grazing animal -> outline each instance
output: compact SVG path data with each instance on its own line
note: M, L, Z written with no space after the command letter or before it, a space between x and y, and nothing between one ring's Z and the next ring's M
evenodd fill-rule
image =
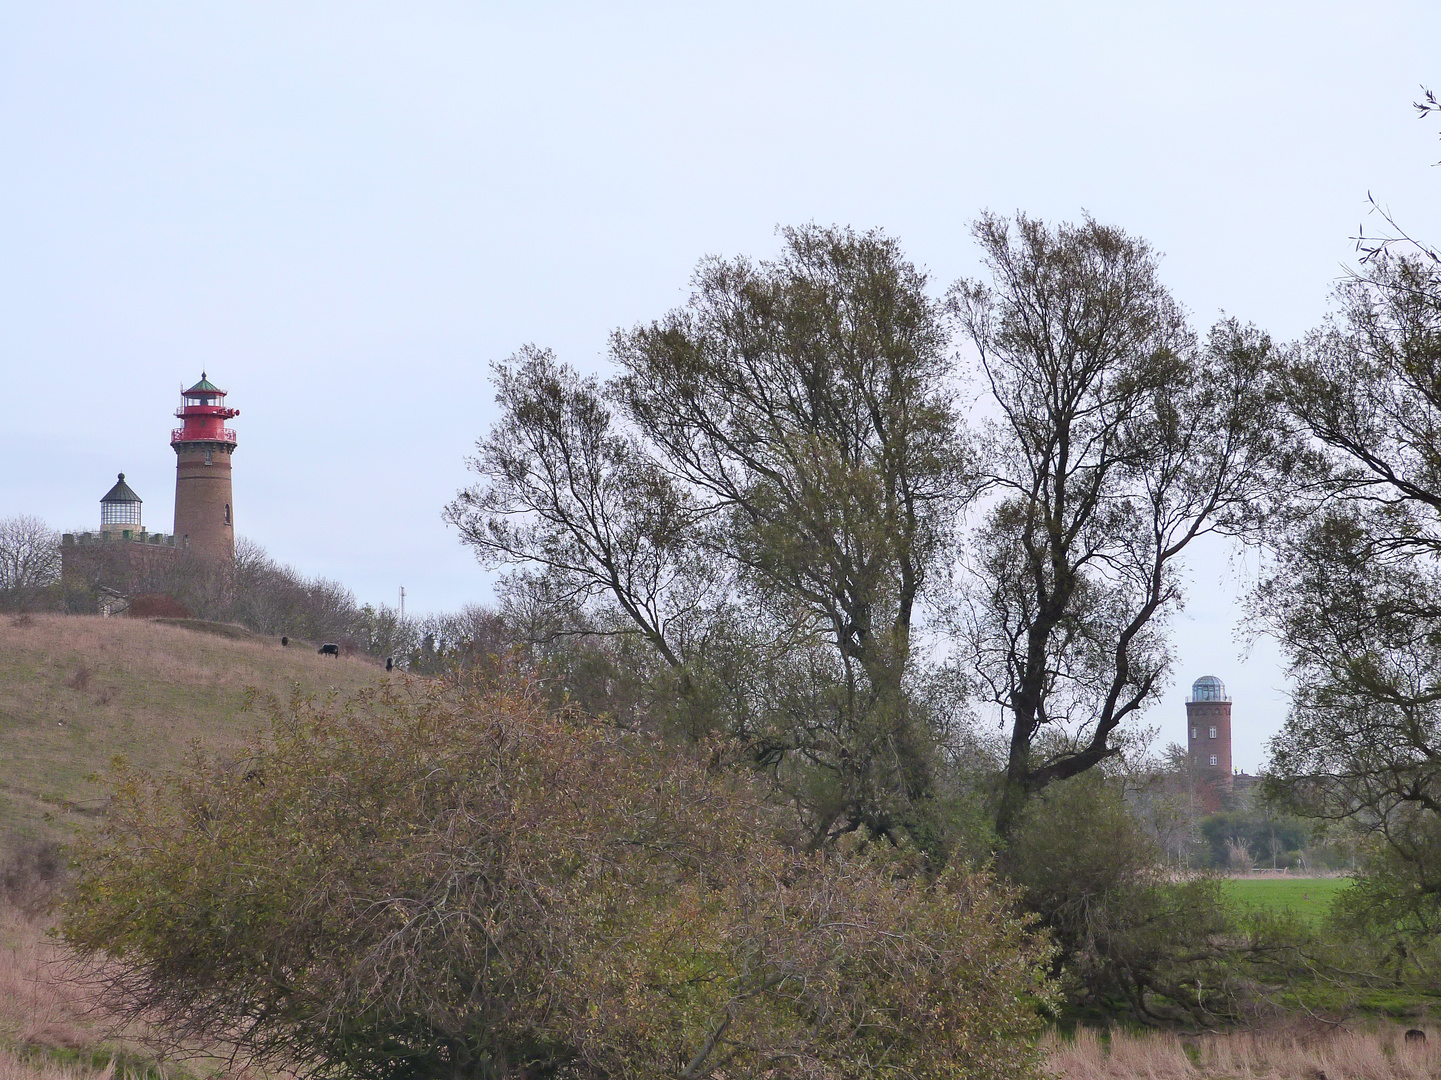
M1414 1042L1421 1043L1426 1042L1427 1038L1426 1034L1423 1030L1417 1029L1408 1029L1405 1034L1405 1042L1410 1043Z
M386 657L385 668L386 672L391 672L393 669L393 657Z
M283 647L288 647L288 636L282 636L280 643Z
M317 652L322 655L326 655L338 657L340 653L340 648L338 644L332 643L325 643L318 648Z

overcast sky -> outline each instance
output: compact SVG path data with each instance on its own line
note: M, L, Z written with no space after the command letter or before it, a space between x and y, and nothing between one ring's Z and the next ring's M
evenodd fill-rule
M402 584L412 611L442 610L489 598L491 581L441 521L441 507L467 479L464 457L494 417L488 365L535 341L585 370L604 371L607 334L683 303L691 270L703 254L775 254L777 225L809 221L888 229L930 273L937 292L978 268L968 223L983 209L1076 220L1084 211L1147 238L1164 254L1163 277L1203 330L1224 310L1289 340L1320 320L1372 191L1419 234L1437 238L1437 124L1418 124L1409 107L1423 83L1441 88L1441 5L1430 3L905 3L623 4L261 3L83 4L5 0L0 12L0 513L34 513L63 529L98 527L98 501L121 470L144 500L147 526L171 529L175 462L167 443L180 388L207 371L240 410L233 482L237 529L304 573L342 580L364 601L393 603ZM1193 560L1191 603L1177 625L1177 683L1150 716L1164 740L1184 741L1184 693L1200 674L1219 674L1235 697L1236 765L1255 771L1286 707L1277 652L1263 640L1242 662L1233 606L1255 565L1214 544Z

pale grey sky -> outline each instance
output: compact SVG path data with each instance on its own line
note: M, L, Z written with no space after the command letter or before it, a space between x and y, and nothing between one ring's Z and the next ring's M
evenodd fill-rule
M655 317L684 299L690 270L703 254L773 254L775 225L811 221L887 228L932 275L937 291L977 266L967 224L982 208L1072 220L1086 211L1147 238L1164 253L1163 276L1203 331L1222 309L1289 339L1319 321L1372 191L1417 231L1436 239L1437 124L1419 125L1408 108L1423 83L1441 88L1441 5L1430 3L1014 3L517 4L451 3L5 3L0 12L0 515L36 513L60 528L95 527L99 500L121 470L144 499L148 525L169 530L175 481L168 435L179 390L207 370L240 410L234 493L238 529L302 571L342 580L363 600L392 603L404 583L412 610L438 610L489 597L489 580L441 522L440 507L467 478L462 459L493 416L487 364L535 341L584 369L601 370L609 330ZM1183 695L1199 674L1221 675L1236 698L1236 764L1254 770L1285 708L1277 656L1263 642L1243 664L1231 635L1239 578L1218 546L1194 561L1191 607L1177 625L1178 684L1148 719L1183 742Z

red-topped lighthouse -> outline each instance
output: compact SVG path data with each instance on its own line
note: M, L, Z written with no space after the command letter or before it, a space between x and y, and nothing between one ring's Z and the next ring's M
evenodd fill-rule
M226 392L211 383L203 371L201 380L183 393L183 406L175 411L184 426L172 431L171 445L177 454L177 473L174 534L178 545L208 557L229 562L235 557L231 477L231 456L237 444L235 432L224 424L240 412L223 404Z

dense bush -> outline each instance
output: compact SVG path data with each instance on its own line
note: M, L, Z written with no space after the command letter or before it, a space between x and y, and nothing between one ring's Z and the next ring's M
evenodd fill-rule
M717 768L721 747L689 751L541 709L529 687L507 687L457 700L382 691L338 705L295 701L275 713L271 736L238 765L197 756L183 775L158 780L122 770L103 832L80 846L78 883L62 931L124 1015L145 1015L183 1037L234 1039L258 1061L315 1066L322 1075L371 1078L492 1075L517 1069L612 1077L759 1075L812 1078L873 1076L1021 1077L1033 1074L1048 951L1012 910L1013 895L985 874L953 867L934 878L903 851L856 836L824 853L806 853L782 842L790 821L760 797L748 774Z
M1330 929L1336 938L1347 941L1374 969L1398 982L1415 980L1435 990L1437 965L1441 963L1441 824L1433 814L1397 812L1389 824L1386 842L1373 842L1364 849L1360 871L1354 876L1351 887L1339 893L1329 918Z
M1023 902L1050 928L1060 949L1056 969L1072 1002L1083 1010L1111 1014L1127 1012L1144 1018L1174 1020L1228 1009L1218 968L1225 958L1225 938L1233 927L1216 880L1204 877L1179 879L1167 874L1157 844L1126 805L1118 784L1095 773L1052 786L1031 802L1001 857L1002 870L1023 890Z

